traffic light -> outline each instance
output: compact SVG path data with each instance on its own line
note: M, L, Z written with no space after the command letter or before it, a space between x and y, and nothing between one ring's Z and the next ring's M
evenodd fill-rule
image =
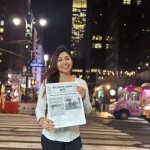
M0 26L0 41L1 41L5 40L3 39L4 33L4 25L1 21Z
M26 27L26 28L25 32L26 30L25 34L26 38L27 41L31 41L32 39L32 24L28 24L27 22Z
M31 85L36 85L37 81L35 79L31 79Z
M0 52L0 63L2 63L2 52Z

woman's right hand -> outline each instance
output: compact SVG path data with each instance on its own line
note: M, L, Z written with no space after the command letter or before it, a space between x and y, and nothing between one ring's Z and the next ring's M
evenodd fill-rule
M54 128L54 122L51 120L44 118L43 118L39 120L39 125L43 128L47 129L51 129Z

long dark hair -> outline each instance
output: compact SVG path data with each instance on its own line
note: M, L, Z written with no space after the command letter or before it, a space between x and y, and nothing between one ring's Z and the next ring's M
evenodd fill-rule
M58 58L60 54L60 53L65 52L71 57L72 60L72 58L70 52L68 50L66 46L62 45L60 45L53 54L50 62L50 67L47 71L45 75L45 79L47 80L47 83L58 83L59 81L59 76L60 76L57 65Z

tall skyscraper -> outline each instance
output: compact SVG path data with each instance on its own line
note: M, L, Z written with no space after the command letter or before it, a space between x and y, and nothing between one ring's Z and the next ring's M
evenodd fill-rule
M89 34L89 38L90 40L86 43L90 43L87 48L90 52L89 53L89 57L88 55L86 60L88 63L86 64L89 64L88 67L90 71L90 73L88 73L88 78L91 82L95 82L96 76L96 72L97 72L102 69L104 69L105 55L105 49L106 51L105 42L105 22L104 17L105 13L104 12L104 8L103 1L101 0L94 0L92 1L88 0L88 20L86 33L88 34L86 36L87 38Z
M87 12L87 1L85 0L73 0L72 9L72 22L71 39L71 53L74 58L79 57L77 58L82 58L84 57L83 48L83 42L85 34L86 22L87 24L86 20Z
M72 5L72 21L71 38L71 53L75 63L74 64L74 71L73 69L74 74L75 74L80 77L83 77L85 70L86 66L85 57L86 59L85 53L86 55L85 44L85 36L87 20L87 0L73 0Z
M125 72L128 71L132 71L132 70L136 72L138 77L140 71L142 71L142 75L141 77L142 81L138 80L138 81L142 82L150 80L150 79L146 78L146 71L144 76L143 72L144 70L148 70L148 67L150 63L150 52L149 48L150 38L149 39L150 27L149 29L150 23L149 19L150 15L150 1L146 0L145 1L139 0L122 0L118 2L113 2L110 0L107 1L110 2L106 4L107 8L106 19L106 33L108 36L109 34L112 39L112 41L110 41L110 45L106 56L106 68Z
M150 29L149 28L150 23L149 19L150 13L150 2L147 0L143 1L139 0L122 0L118 1L106 0L87 0L87 9L85 35L82 41L84 41L83 48L84 52L86 52L84 56L84 60L85 66L84 65L85 74L85 78L88 73L88 79L92 81L96 78L96 73L101 78L109 76L124 77L124 78L128 77L135 78L135 73L139 73L139 71L147 70L149 65L150 65L149 36ZM141 82L145 79L143 74L142 80ZM145 78L147 82L148 79ZM132 80L133 82L136 80Z

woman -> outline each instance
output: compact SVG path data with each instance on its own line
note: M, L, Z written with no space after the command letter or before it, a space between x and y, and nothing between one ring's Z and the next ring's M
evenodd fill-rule
M46 104L47 106L46 96L45 83L49 83L68 82L76 82L78 86L77 85L77 89L82 98L85 114L89 114L90 113L92 108L89 98L88 88L86 82L82 79L77 78L71 75L71 71L73 64L72 58L67 49L65 46L59 46L55 52L54 53L51 60L50 67L46 74L46 79L41 85L39 92L38 100L36 108L36 117L40 126L43 128L41 138L41 142L43 150L83 150L80 135L79 126L75 126L60 128L54 128L55 124L56 123L51 120L47 119L47 114L45 117Z

